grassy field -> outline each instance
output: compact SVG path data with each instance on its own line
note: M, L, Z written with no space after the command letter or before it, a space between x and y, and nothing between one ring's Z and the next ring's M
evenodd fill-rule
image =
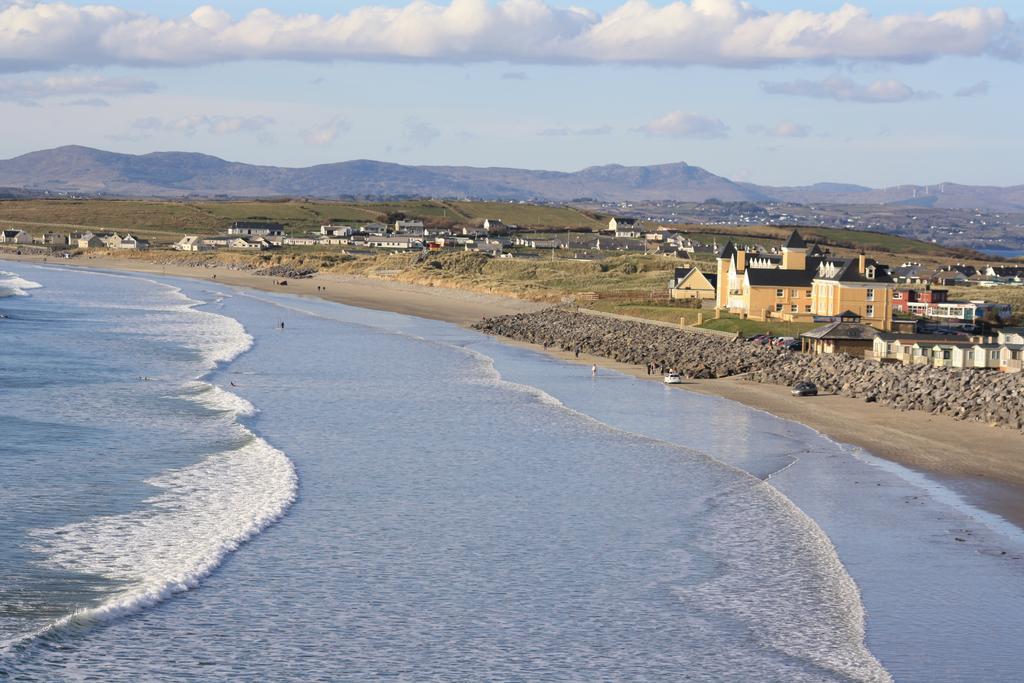
M159 241L170 242L185 234L220 232L238 220L271 221L281 223L291 233L314 231L324 222L331 221L354 224L385 220L389 214L404 214L410 218L426 220L448 220L458 223L474 223L490 217L526 227L545 228L605 228L606 222L572 208L489 202L453 202L434 200L415 200L373 203L317 202L297 200L194 202L126 200L83 200L49 199L45 200L0 200L0 224L20 227L34 233L52 230L126 230Z
M799 232L809 242L845 250L860 250L898 254L908 254L941 258L967 258L970 252L960 249L952 249L936 244L880 233L817 227L798 227ZM770 226L729 227L710 232L706 226L684 226L679 229L697 240L704 242L716 241L721 245L728 239L769 247L778 247L794 229Z
M742 336L747 337L765 333L775 336L788 336L797 337L801 334L815 328L820 327L820 323L765 322L752 319L744 319L728 314L723 314L719 320L712 319L701 326L710 329L731 332L739 332Z

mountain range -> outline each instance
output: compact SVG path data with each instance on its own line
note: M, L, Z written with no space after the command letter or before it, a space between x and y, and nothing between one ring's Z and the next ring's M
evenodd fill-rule
M572 173L495 167L439 166L413 166L367 160L359 160L297 168L253 165L228 161L201 153L157 152L140 155L121 154L80 146L67 146L34 152L0 162L0 187L24 190L129 197L186 197L251 198L294 196L322 198L421 197L567 202L584 198L609 202L671 200L687 202L720 201L895 205L1024 212L1024 185L1009 187L973 186L948 183L930 186L910 185L880 189L851 184L825 183L794 187L774 187L738 182L685 163L629 167L618 165L594 166Z

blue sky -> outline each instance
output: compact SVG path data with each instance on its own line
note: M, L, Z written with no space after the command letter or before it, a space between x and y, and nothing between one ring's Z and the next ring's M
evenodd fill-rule
M939 11L962 12L967 5L953 2L855 2L876 20L894 16L907 26L881 40L869 21L810 47L799 41L777 45L791 34L782 23L766 42L771 48L736 46L732 33L756 24L757 16L707 24L722 33L682 25L664 41L656 34L669 15L643 22L668 3L651 2L595 42L578 43L576 21L597 26L623 5L619 2L587 3L587 19L561 17L555 24L500 25L494 33L473 34L450 18L399 34L411 45L437 30L442 38L417 47L412 57L390 37L356 47L332 43L337 33L304 46L301 31L282 27L284 19L304 12L327 18L361 11L366 3L301 0L297 2L213 2L225 15L195 20L213 32L153 33L189 18L195 3L117 0L86 35L79 17L65 25L39 24L41 37L0 49L0 117L15 134L0 136L0 158L69 143L133 153L172 149L203 152L245 162L297 166L360 158L420 164L493 165L568 170L612 162L632 165L684 161L736 179L779 185L841 180L869 185L952 182L1005 185L1024 183L1019 164L1024 145L1015 114L1024 104L1021 55L1004 46L1021 44L1023 13L1004 3L976 3L993 11L979 29L976 15L958 15L932 36ZM834 24L841 2L753 0L756 9L802 22L793 12L821 13L808 21ZM22 1L18 17L0 0L0 32L43 4ZM256 24L237 24L259 7L281 14ZM549 29L557 40L520 47ZM372 6L403 8L407 3L376 0ZM696 0L715 10L730 0ZM534 10L541 0L516 0ZM452 55L450 45L468 46ZM61 35L49 44L41 36Z

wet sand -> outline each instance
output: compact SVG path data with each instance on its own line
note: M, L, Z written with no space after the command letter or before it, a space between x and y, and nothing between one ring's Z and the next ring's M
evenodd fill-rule
M858 446L873 454L929 474L962 495L969 502L997 514L1024 528L1024 432L920 412L902 412L847 397L833 395L799 399L790 396L787 387L746 382L741 378L713 380L690 380L679 388L729 399L806 425L836 440ZM287 286L275 285L275 278L219 267L164 266L142 260L122 258L82 257L67 261L48 259L53 265L129 271L209 280L252 289L313 296L345 304L468 325L485 317L538 310L548 305L501 296L325 273L307 279L289 280ZM660 377L648 377L645 367L622 364L598 357L546 350L539 345L503 340L572 362L612 369L641 378L660 382ZM0 259L40 262L40 257L15 257L0 253Z

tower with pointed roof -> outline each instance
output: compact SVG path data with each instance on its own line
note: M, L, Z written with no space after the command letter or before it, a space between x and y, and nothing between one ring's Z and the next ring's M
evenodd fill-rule
M782 247L782 269L787 270L805 270L807 262L807 244L797 230L793 230Z
M717 254L717 269L716 302L718 308L728 308L729 300L729 271L732 260L736 253L736 250L731 240L728 240Z

